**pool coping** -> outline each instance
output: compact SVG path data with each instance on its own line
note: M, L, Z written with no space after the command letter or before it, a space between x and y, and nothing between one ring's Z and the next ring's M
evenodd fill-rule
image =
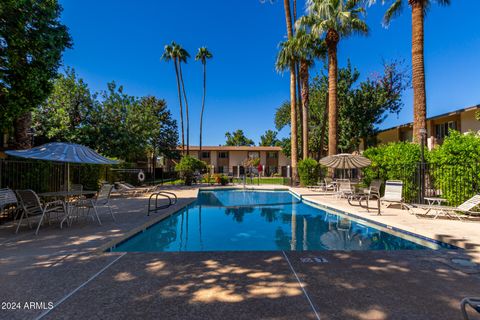
M325 209L333 213L351 217L357 220L364 221L371 225L376 226L398 233L436 244L440 246L443 244L449 247L442 247L435 250L465 250L464 248L454 245L444 241L440 241L429 237L400 228L387 224L376 221L344 210L335 208L307 199L298 193L293 190L289 189L289 192L293 193L298 197L305 203L314 207L318 207L322 209Z
M440 248L434 249L427 247L427 249L434 250L457 250L464 251L465 249L454 245L447 242L441 241L412 232L393 226L369 219L365 217L349 212L312 201L304 197L300 194L288 187L284 187L262 188L261 186L255 187L246 187L228 186L224 187L214 186L209 187L202 187L198 188L194 199L192 199L176 209L170 212L163 213L141 225L132 229L119 238L111 240L105 244L96 249L94 252L99 254L104 253L117 252L115 251L110 251L117 246L133 237L141 232L145 232L149 228L172 215L180 211L197 200L199 192L203 191L226 190L243 190L266 191L286 191L290 193L306 204L315 207L329 211L334 214L338 214L350 217L367 223L371 225L386 229L389 231L412 237L441 246ZM449 246L447 247L442 247L442 244Z
M183 204L174 210L170 212L165 212L151 219L143 224L132 229L128 231L123 235L118 238L111 240L94 250L94 253L100 254L114 252L111 249L124 242L128 240L141 232L143 232L152 226L174 214L178 212L197 200L200 189L197 189L194 199L188 200Z

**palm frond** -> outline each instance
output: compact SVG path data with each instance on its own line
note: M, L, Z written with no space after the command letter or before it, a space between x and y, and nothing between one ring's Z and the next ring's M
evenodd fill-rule
M403 0L395 0L395 1L387 10L384 15L383 22L381 23L385 26L383 27L388 27L392 19L400 15L401 12L403 8Z

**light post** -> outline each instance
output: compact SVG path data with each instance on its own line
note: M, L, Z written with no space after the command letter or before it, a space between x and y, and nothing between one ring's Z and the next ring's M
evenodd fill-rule
M425 191L425 157L424 153L426 136L428 131L424 128L420 128L419 132L421 136L421 154L420 175L420 182L421 186L420 203L424 203Z

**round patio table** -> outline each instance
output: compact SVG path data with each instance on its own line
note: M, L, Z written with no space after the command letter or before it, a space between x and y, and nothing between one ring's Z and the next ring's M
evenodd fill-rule
M60 224L60 228L62 229L63 223L70 217L70 213L69 204L68 198L75 197L77 197L87 195L94 195L98 192L97 191L92 191L84 190L80 191L60 191L50 192L40 193L37 195L43 198L63 198L65 205L66 210L65 217L61 220Z

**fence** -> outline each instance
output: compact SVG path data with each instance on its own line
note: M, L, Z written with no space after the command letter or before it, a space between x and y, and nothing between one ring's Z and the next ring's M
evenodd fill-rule
M450 205L458 205L476 194L480 192L480 167L477 165L472 166L468 165L437 165L425 163L416 163L418 164L403 165L388 171L380 169L372 171L364 176L364 180L368 183L371 179L392 180L402 180L404 185L403 190L403 195L406 202L417 203L423 203L425 197L438 197L446 199Z

